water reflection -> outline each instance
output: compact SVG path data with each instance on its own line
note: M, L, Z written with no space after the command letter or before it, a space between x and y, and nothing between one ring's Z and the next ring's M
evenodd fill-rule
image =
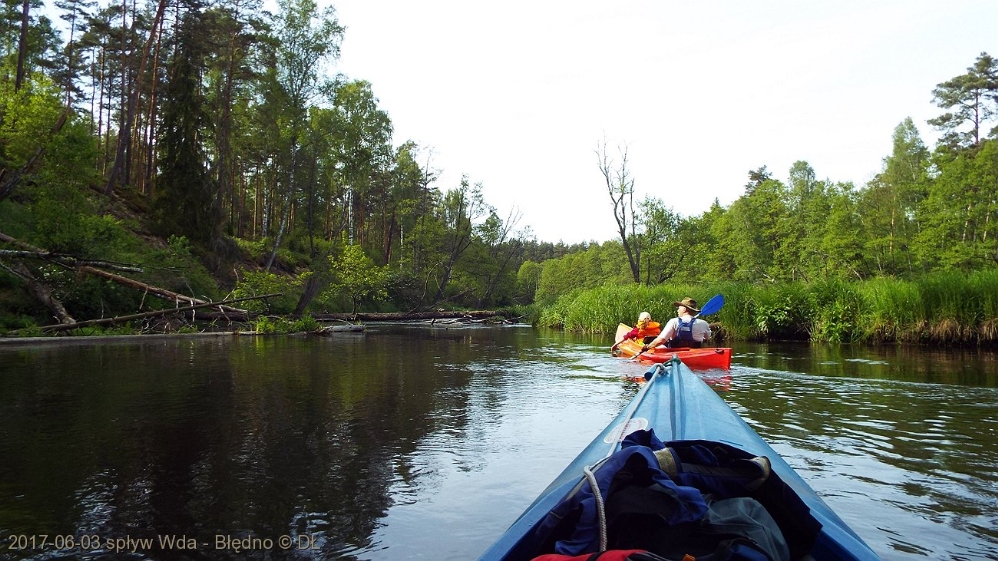
M875 523L879 533L863 535L884 558L900 558L908 554L938 558L948 551L960 558L992 559L998 539L995 522L998 512L998 445L998 393L995 389L993 359L976 353L930 352L923 357L893 349L855 350L817 349L811 356L793 356L790 350L758 348L742 357L732 371L737 391L723 396L807 479L846 520L857 529ZM961 375L946 374L969 363Z
M946 349L927 347L905 347L889 345L876 347L853 345L739 344L735 349L733 362L746 366L777 371L803 372L821 376L848 377L970 386L998 387L998 356L995 352L974 348Z
M92 534L103 538L193 536L199 541L197 552L140 550L135 558L475 559L632 397L639 386L625 378L643 375L648 366L609 357L607 338L519 328L414 328L410 326L376 326L364 334L340 334L326 338L177 338L35 347L0 346L0 377L6 393L0 407L0 534ZM739 345L730 371L708 371L701 375L808 480L885 559L919 557L992 558L998 539L998 389L995 356L977 352L779 345ZM302 539L314 549L241 552L214 549L214 535ZM4 551L11 558L51 558L54 551ZM88 557L113 556L102 546Z

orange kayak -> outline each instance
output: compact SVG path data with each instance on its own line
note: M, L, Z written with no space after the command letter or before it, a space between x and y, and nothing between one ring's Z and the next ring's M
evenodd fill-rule
M639 361L649 363L662 363L668 361L675 355L688 367L693 370L714 369L712 368L730 369L732 348L719 347L689 348L670 348L660 347L641 354ZM634 340L623 340L623 336L632 329L628 325L620 324L617 331L617 344L613 355L625 358L632 358L641 352L642 342Z

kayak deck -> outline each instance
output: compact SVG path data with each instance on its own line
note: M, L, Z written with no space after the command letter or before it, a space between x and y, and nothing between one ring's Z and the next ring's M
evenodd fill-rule
M538 551L540 537L534 535L535 528L559 502L582 483L585 469L595 465L619 451L625 435L651 427L662 441L705 440L727 444L756 456L765 456L770 460L773 472L804 502L821 526L810 553L814 560L837 559L880 559L869 547L816 493L720 396L679 360L672 360L667 363L653 366L648 374L649 380L621 412L541 494L493 545L481 556L479 560L528 560L543 552Z

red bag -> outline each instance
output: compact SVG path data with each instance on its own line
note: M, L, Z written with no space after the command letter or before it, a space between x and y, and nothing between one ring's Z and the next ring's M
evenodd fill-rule
M596 553L572 556L557 554L547 554L536 557L531 561L667 561L666 559L644 550L610 550Z

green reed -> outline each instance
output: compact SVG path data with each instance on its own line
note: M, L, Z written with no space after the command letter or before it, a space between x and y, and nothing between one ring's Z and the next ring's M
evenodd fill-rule
M708 289L686 285L661 285L655 286L607 284L593 289L577 290L562 296L540 313L539 325L563 328L567 330L591 333L613 333L621 322L633 326L641 312L648 311L656 322L664 323L676 314L673 303L687 296L692 297L702 304L719 292Z
M718 313L705 318L712 324L718 340L791 340L823 342L891 342L945 344L998 344L998 270L968 273L946 272L930 274L915 280L880 278L861 281L825 280L807 283L745 283L729 282L698 286L684 285L635 286L608 285L588 290L577 290L558 298L554 304L541 311L538 324L591 333L613 333L619 323L633 325L641 311L649 311L655 320L663 323L675 314L673 302L689 295L703 303L716 294L724 295L725 305Z

